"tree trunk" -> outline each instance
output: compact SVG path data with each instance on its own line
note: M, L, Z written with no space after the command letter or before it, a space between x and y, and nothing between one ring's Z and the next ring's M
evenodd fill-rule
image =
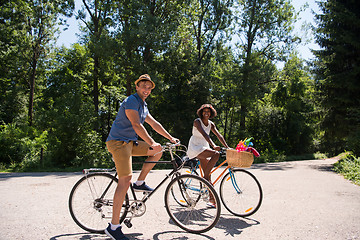
M36 74L36 70L37 64L36 53L34 49L32 64L31 63L32 67L30 78L29 80L30 86L29 101L28 114L29 126L32 126L33 124L33 115L34 97L35 82Z
M130 71L128 71L130 70L126 71L126 95L129 96L131 95L131 89L132 81Z
M93 98L95 114L97 117L99 110L99 91L98 87L99 69L99 57L95 55L94 58L94 68L93 85Z

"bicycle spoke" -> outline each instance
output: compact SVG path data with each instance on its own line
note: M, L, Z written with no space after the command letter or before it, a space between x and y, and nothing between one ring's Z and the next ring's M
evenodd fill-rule
M71 215L75 222L82 228L90 232L98 233L102 233L111 219L112 215L113 196L117 185L117 179L111 175L103 173L97 173L93 174L90 174L84 177L77 182L71 192L69 199L69 207ZM126 212L124 206L121 213L122 219L125 218Z
M165 206L173 222L183 229L189 232L200 233L207 231L213 227L218 221L220 214L220 208L219 199L216 193L210 184L200 177L192 175L182 175L170 182L165 193ZM216 207L211 209L208 205L210 193L214 196ZM184 204L179 204L179 198L182 203Z
M237 216L249 216L255 213L259 208L261 204L262 200L262 190L260 184L253 174L247 171L242 169L231 169L224 177L221 182L220 189L220 196L223 203L227 210L233 214Z

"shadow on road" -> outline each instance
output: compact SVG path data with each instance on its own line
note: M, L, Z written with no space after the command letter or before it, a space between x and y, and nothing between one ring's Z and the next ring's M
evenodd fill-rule
M246 218L234 217L233 215L227 214L222 214L219 221L215 227L216 228L225 230L224 231L224 236L227 236L236 237L236 235L240 235L244 229L245 229L252 226L260 224L260 222L250 218Z
M229 238L237 238L241 234L243 230L249 227L260 224L260 222L256 220L249 218L245 218L235 217L230 214L221 214L220 218L218 222L214 228L221 229L224 231L224 236L227 236ZM177 239L181 240L194 239L198 240L205 239L217 239L207 235L206 233L201 234L191 234L186 232L186 236L184 236L184 231L174 232L175 231L159 233L154 235L153 239L159 239L158 237L159 235L170 234L171 232L171 238L166 236L162 236L161 239ZM173 238L174 233L179 233L179 237ZM175 225L175 224L170 218L169 222L170 224ZM195 237L193 238L188 238L192 235Z
M71 234L64 234L55 236L50 238L50 240L59 240L72 239L89 240L98 240L111 239L106 236L107 235L101 234L100 234L82 233L75 233Z
M277 162L275 163L269 163L253 164L251 167L251 169L258 169L268 171L283 171L292 168L293 166L291 162Z
M332 172L336 173L335 172L333 169L333 164L329 164L325 165L313 165L309 166L310 168L325 172Z
M163 232L155 234L153 237L154 240L164 239L181 240L195 239L197 240L208 239L212 240L216 239L205 234L194 234L182 231L166 231L168 232ZM136 239L138 238L133 238Z
M156 240L162 239L183 240L195 239L198 240L214 240L215 238L208 236L204 234L193 234L182 231L168 231L164 232L160 232L154 235L153 234L153 239ZM69 239L90 240L107 240L111 239L104 234L81 233L80 233L75 233L71 234L63 234L55 236L50 238L50 240L64 240ZM131 234L126 234L126 235L129 239L136 240L144 239L143 234L139 233L129 233Z
M82 174L81 172L26 172L24 173L0 173L0 181L2 181L7 180L12 178L29 177L39 177L50 176L54 176L57 178L65 178L78 175L79 176L83 175Z

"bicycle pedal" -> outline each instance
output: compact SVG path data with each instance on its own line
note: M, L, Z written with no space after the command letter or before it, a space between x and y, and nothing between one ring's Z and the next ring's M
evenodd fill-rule
M124 220L124 225L125 225L129 228L133 227L132 226L132 222L131 224L130 220Z

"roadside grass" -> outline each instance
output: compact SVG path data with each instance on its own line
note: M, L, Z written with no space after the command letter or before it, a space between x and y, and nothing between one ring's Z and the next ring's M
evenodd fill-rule
M59 167L53 166L49 166L33 165L24 167L20 164L8 164L0 163L0 172L8 173L13 172L82 172L83 169L96 168L105 168L110 169L116 166L113 162L109 162L109 163L101 165L97 165L89 166L85 165L81 166ZM137 158L137 160L133 161L133 165L132 166L133 170L141 170L145 158ZM169 169L172 167L168 164L157 164L153 169Z
M345 152L337 156L340 160L334 164L333 169L336 172L342 175L347 179L351 181L360 186L360 158L356 157L350 152ZM30 168L22 168L14 164L6 165L4 163L0 163L0 172L81 172L85 168L91 168L95 166L68 167L64 168L56 167L48 167L34 166ZM261 158L255 158L253 163L272 162L291 161L308 160L319 159L323 159L327 158L326 154L322 153L316 153L312 154L309 154L293 156L287 156L279 155L275 158L271 159ZM133 161L133 170L140 170L143 164L143 161ZM153 168L156 169L167 169L171 167L167 164L159 164ZM113 167L109 165L107 166L96 166L98 167L109 168Z
M278 162L291 161L310 160L324 159L328 158L326 154L324 153L316 152L316 153L297 155L290 155L288 156L283 154L277 153L279 154L266 154L268 153L263 154L259 157L258 158L254 158L254 163L263 163Z
M85 167L68 167L64 168L56 167L40 167L40 166L28 168L24 169L17 166L15 166L15 167L11 165L9 166L3 165L5 164L0 163L0 172L43 172L80 172Z
M291 161L308 160L325 159L327 158L327 156L326 154L317 152L318 153L309 154L299 155L291 156L287 156L285 157L285 161Z
M346 152L339 155L340 159L339 161L335 163L333 167L334 171L342 175L347 179L355 183L355 184L360 186L360 158L355 156L351 153L350 152Z

